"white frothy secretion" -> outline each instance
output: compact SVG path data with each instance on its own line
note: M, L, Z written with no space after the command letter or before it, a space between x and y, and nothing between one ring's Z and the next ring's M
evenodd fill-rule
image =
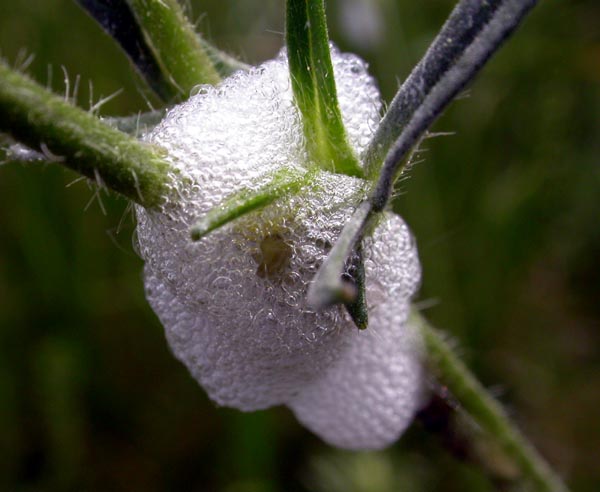
M166 149L177 186L159 211L137 207L139 252L145 262L146 296L164 326L170 347L217 404L249 411L280 404L288 405L304 425L333 445L354 449L382 448L395 440L411 421L420 404L423 384L420 337L407 323L410 301L420 282L420 270L415 243L408 228L398 216L386 213L364 247L369 327L360 333L340 305L314 313L305 302L308 285L364 193L363 180L322 171L297 195L289 196L220 228L195 244L188 236L192 224L235 191L259 188L272 173L285 168L303 171L315 167L306 154L300 115L294 106L285 53L278 57L246 73L239 72L215 87L203 86L186 102L174 108L145 139ZM378 90L360 58L331 50L341 111L351 145L359 155L365 148L379 122L381 105Z

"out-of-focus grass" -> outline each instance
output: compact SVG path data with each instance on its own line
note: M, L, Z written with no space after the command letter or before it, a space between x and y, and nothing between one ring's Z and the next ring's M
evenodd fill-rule
M394 449L370 455L338 453L305 432L283 408L249 415L214 407L168 351L161 328L143 297L140 262L132 248L133 223L128 212L119 231L126 203L103 195L106 216L95 201L85 210L93 192L82 182L65 189L77 176L56 166L5 164L0 167L0 490L194 490L231 492L325 490L404 490L485 491L491 488L478 472L446 455L434 438L414 427ZM495 387L519 424L578 492L600 489L600 473L597 463L600 430L597 415L600 404L600 72L600 6L593 0L570 2L544 1L468 92L468 97L456 102L434 129L456 134L426 141L424 159L401 184L396 205L417 236L425 275L420 300L434 303L427 316L456 336L468 362L486 384ZM63 64L71 77L81 74L80 105L88 104L88 79L93 81L95 99L124 87L124 93L105 106L103 114L127 114L146 108L140 84L113 43L69 0L0 1L0 51L11 61L22 47L37 55L29 71L38 81L47 82L47 63L53 66L52 88L62 93ZM423 51L451 7L452 1L339 0L328 2L332 37L343 49L357 52L368 60L387 100ZM283 2L193 1L195 14L207 13L198 23L219 45L255 63L275 53L282 44ZM372 10L361 13L358 31L352 29L352 7L358 3ZM370 489L364 489L364 473L373 475ZM375 29L366 36L367 12Z

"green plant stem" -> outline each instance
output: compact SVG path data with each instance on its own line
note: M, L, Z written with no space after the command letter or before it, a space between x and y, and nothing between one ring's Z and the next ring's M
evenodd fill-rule
M496 441L510 459L519 467L523 480L530 483L536 491L553 492L567 492L568 490L561 480L513 424L497 401L493 398L489 394L458 357L440 332L431 326L428 321L414 308L411 317L411 322L418 327L424 338L428 361L441 383L447 387L459 403L469 415L490 437Z
M339 107L329 44L324 5L323 0L288 0L286 4L286 37L291 83L295 100L302 115L308 151L319 167L329 171L360 177L364 174L358 160L348 142Z
M104 186L144 206L151 207L159 204L167 192L169 165L163 160L159 149L139 142L123 133L108 126L89 113L78 108L44 88L24 75L14 71L0 60L0 131L10 134L16 140L30 147L55 156L57 161Z
M201 84L216 84L220 81L220 77L209 55L203 46L198 35L184 14L183 10L176 0L127 0L166 78L176 89L181 98L186 99L194 87Z

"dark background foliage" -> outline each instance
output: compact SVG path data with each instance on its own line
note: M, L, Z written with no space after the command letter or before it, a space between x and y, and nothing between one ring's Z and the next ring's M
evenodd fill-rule
M381 453L345 453L330 449L299 426L285 408L249 414L214 407L169 351L158 322L144 300L140 262L132 248L134 223L124 201L103 195L104 215L91 189L72 174L56 165L19 165L7 163L0 166L0 489L15 491L111 490L286 491L491 491L488 481L473 467L460 463L441 449L435 438L415 426L397 445ZM455 337L468 364L505 404L518 424L577 491L599 491L600 401L600 5L594 0L542 1L519 31L467 92L434 127L455 135L427 140L425 158L400 185L396 209L408 220L419 242L425 280L419 298L427 307L428 317ZM37 56L28 73L45 84L51 64L53 90L64 93L62 65L72 81L80 74L79 104L88 108L88 80L93 81L95 100L122 88L124 92L102 108L102 115L129 114L145 109L142 85L112 41L70 0L0 0L0 50L13 63L22 49ZM327 3L332 37L342 49L356 52L368 60L387 101L421 55L453 4L447 0L338 0ZM255 64L271 56L283 45L283 1L197 1L190 6L201 30L218 45Z

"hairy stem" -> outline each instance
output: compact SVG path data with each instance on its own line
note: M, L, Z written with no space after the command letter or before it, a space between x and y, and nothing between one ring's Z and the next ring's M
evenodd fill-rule
M216 84L221 80L218 73L194 28L186 18L181 7L176 0L127 0L165 77L175 88L180 98L186 99L194 87L201 84Z
M318 166L326 170L354 176L363 177L363 172L358 160L348 141L339 106L330 51L323 0L288 0L286 4L286 37L291 83L296 103L302 115L308 150Z
M431 326L419 312L413 309L410 322L418 327L424 338L428 360L441 383L447 387L462 407L489 436L497 442L508 458L513 460L520 470L523 481L531 484L537 492L567 492L567 488L560 479L509 419L506 413L496 400L492 398L489 394L458 357L440 332Z
M103 123L95 117L50 92L26 76L15 71L0 60L0 131L10 134L17 141L56 157L57 161L104 186L146 207L151 207L160 203L167 191L169 165L163 160L159 149L146 145Z

